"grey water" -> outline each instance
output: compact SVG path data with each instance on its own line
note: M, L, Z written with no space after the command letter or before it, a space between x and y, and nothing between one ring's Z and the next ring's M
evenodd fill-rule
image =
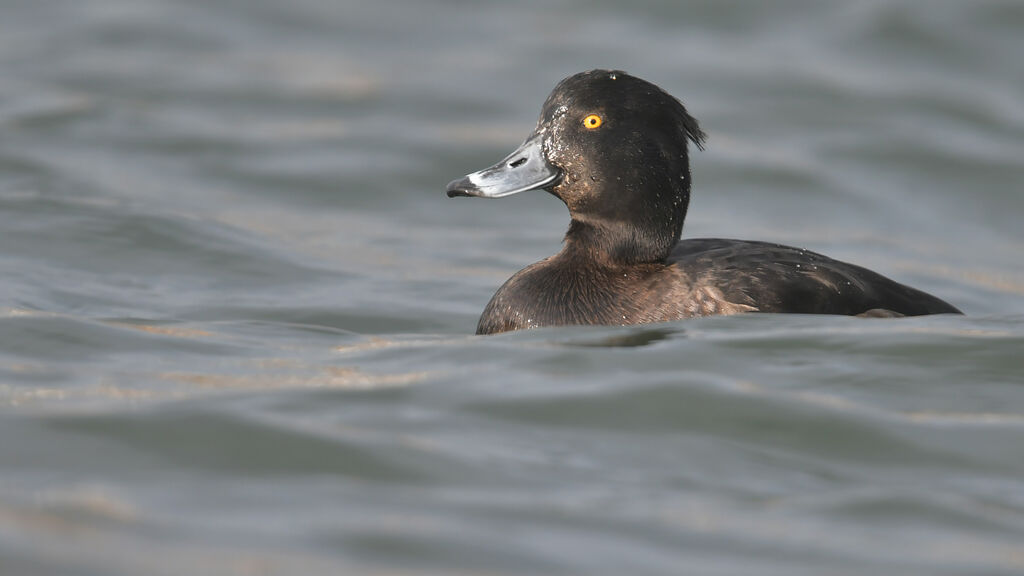
M450 0L3 0L0 4L0 575L363 574L1023 574L1024 561L1024 4L1015 0L846 2L706 0L466 2ZM947 299L967 315L901 319L744 315L644 326L546 329L488 337L473 336L477 317L496 288L516 270L557 251L568 219L564 206L543 192L490 201L445 198L446 182L499 160L530 132L547 92L566 75L596 67L625 69L679 96L710 136L706 152L693 153L694 194L683 235L757 239L796 245L859 264Z

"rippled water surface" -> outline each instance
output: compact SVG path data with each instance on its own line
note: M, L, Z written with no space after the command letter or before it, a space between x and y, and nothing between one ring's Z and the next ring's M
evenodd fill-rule
M468 2L444 1L15 0L4 2L0 29L0 573L13 575L100 574L1024 574L1024 150L1024 4L1014 1L694 2ZM544 97L559 78L592 67L617 67L654 81L683 100L711 137L707 151L693 155L695 190L684 235L752 238L799 245L869 267L947 299L968 315L889 320L804 316L733 316L640 327L548 329L483 338L472 335L478 315L496 287L516 270L557 250L568 218L561 204L543 192L494 201L444 198L445 182L503 158L531 130Z

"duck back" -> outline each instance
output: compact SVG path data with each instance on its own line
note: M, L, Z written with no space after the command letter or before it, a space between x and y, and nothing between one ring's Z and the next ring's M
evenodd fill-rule
M897 282L863 267L836 260L811 251L767 242L726 239L687 239L679 242L669 256L668 263L685 271L695 285L716 287L729 301L752 306L757 312L819 314L912 316L945 313L961 313L958 309L935 296Z

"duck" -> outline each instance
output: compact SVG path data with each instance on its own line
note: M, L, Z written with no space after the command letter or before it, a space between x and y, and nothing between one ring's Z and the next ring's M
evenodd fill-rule
M703 316L748 313L826 314L871 317L891 317L962 313L956 307L926 292L899 283L873 271L800 248L762 241L710 238L680 239L691 193L690 144L703 151L706 135L680 101L654 84L619 70L592 70L571 75L557 84L545 101L535 129L511 154L492 166L451 181L446 188L447 197L497 198L542 189L565 203L571 219L560 252L518 271L495 292L478 321L477 335L554 326L577 325L631 325L673 321Z

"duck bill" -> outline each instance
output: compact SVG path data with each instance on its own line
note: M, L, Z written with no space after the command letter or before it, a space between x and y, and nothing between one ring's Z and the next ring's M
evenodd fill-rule
M546 188L555 185L562 177L562 171L549 163L544 155L541 136L533 135L505 159L490 167L450 182L447 187L447 197L466 196L474 196L488 198L498 198L526 191Z

